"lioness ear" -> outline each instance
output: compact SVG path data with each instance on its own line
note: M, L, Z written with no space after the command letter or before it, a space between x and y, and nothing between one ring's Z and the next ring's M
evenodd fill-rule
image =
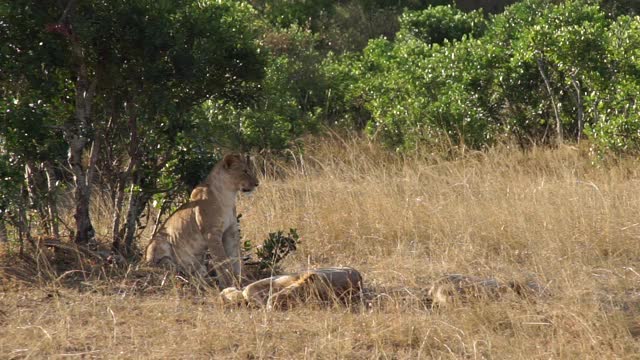
M227 169L231 168L234 163L234 162L239 161L239 159L238 155L234 154L228 154L224 157L223 161L225 169Z

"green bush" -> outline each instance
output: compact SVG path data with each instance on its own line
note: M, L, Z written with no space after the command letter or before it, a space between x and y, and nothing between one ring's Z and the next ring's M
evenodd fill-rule
M328 115L350 126L366 127L368 133L392 148L402 151L425 145L483 148L502 138L514 137L522 143L549 143L556 139L574 141L582 137L584 127L597 147L606 148L610 138L612 148L630 150L635 142L634 123L638 70L638 18L620 17L613 22L595 0L572 0L555 4L541 0L526 0L509 7L503 14L494 15L486 23L478 13L464 14L450 7L434 7L423 11L406 12L401 19L402 26L395 41L380 39L371 41L361 54L332 55L322 65L331 95L326 108Z
M396 44L392 53L392 63L378 80L377 93L373 95L368 105L374 117L368 128L369 133L378 137L385 143L397 149L412 149L420 144L441 145L463 145L473 147L481 147L490 143L493 136L491 117L494 110L491 98L486 96L486 88L491 82L492 73L484 71L492 60L493 55L490 48L479 49L480 43L474 40L467 40L455 45L446 44L442 46L427 44L413 40Z
M258 258L258 265L261 270L272 270L291 253L295 251L300 241L299 235L297 233L296 229L290 229L288 234L286 234L282 231L278 231L273 233L269 233L267 238L260 247L256 248L256 254Z
M497 67L501 81L498 87L498 95L504 98L508 127L522 139L526 138L534 142L545 142L557 137L557 119L560 120L562 133L574 139L579 135L586 117L579 118L580 111L585 112L588 99L584 96L601 86L606 74L604 43L607 23L603 12L589 1L569 1L554 7L539 1L526 1L511 7L505 14L496 17L495 26L489 31L488 38L507 47L503 65Z
M640 17L634 17L622 16L613 23L607 33L607 40L606 45L607 57L604 61L610 66L609 78L600 89L589 96L590 106L589 115L595 119L592 124L584 130L592 142L593 151L604 157L607 153L619 154L623 153L640 154L640 116L638 111L637 98L640 93Z
M244 150L261 149L280 151L288 148L303 134L317 130L322 114L322 107L325 102L325 85L321 70L321 55L316 49L318 37L308 30L295 25L285 29L276 29L264 35L263 46L267 60L264 71L265 75L252 102L238 103L211 100L205 103L197 115L199 126L207 128L212 137L225 146Z
M0 221L11 223L20 221L17 217L19 211L27 209L28 205L24 198L20 195L24 184L24 179L23 174L19 171L20 167L18 161L10 156L0 153ZM0 149L2 149L2 143L0 143Z
M425 10L411 11L405 11L400 17L400 29L396 36L399 41L405 41L411 39L416 39L429 44L442 44L446 39L450 42L457 40L461 40L464 36L477 37L481 35L485 28L485 21L481 11L475 11L466 13L452 6L431 6Z

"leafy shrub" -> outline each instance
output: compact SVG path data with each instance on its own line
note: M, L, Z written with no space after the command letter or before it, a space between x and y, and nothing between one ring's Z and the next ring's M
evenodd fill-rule
M23 175L19 170L20 169L15 158L0 153L0 221L16 224L23 220L18 218L18 213L28 208L28 204L21 195L24 180ZM0 142L0 149L2 145Z
M602 0L602 5L604 10L612 16L629 15L640 15L640 3L636 0Z
M260 9L269 23L282 28L286 28L292 25L304 25L313 20L317 20L321 17L333 13L334 2L329 0L317 0L313 1L301 0L274 0L266 1L254 1L256 7Z
M474 11L466 13L452 6L431 6L425 10L411 11L405 11L400 18L400 29L397 35L397 40L404 41L411 39L416 39L429 44L443 44L447 39L450 43L455 40L460 40L466 35L473 37L477 37L481 35L485 28L485 21L481 11Z
M637 98L640 93L640 17L621 16L611 26L607 34L606 47L607 57L605 61L610 66L609 77L602 87L589 96L590 107L589 114L596 120L584 130L592 142L593 150L601 156L611 153L616 154L626 153L635 154L640 154L640 116L638 110Z
M618 103L624 104L624 112L611 114L606 120L587 127L586 132L592 141L592 150L600 156L603 156L609 153L618 154L640 154L640 118L635 100L631 101L626 97L626 92L627 88L624 95L620 96ZM640 90L637 84L631 85L636 91ZM606 112L612 112L611 110Z
M263 40L263 46L266 53L267 61L264 72L265 76L260 84L253 101L239 103L219 100L208 100L194 115L200 131L208 134L220 144L226 147L245 150L260 149L279 151L289 148L301 135L317 130L324 101L324 83L320 71L320 53L314 48L318 38L312 33L299 26L293 26L287 29L279 29L266 34Z
M521 138L526 138L534 142L542 142L557 138L562 134L572 134L572 138L578 137L587 118L583 115L587 105L585 94L595 90L606 76L604 44L607 23L601 9L589 1L568 1L556 6L533 0L514 5L502 15L496 17L495 23L488 35L488 39L507 47L502 66L497 66L500 80L497 89L497 95L505 99L505 114L509 128ZM558 122L561 132L557 134Z
M491 142L493 132L490 120L495 107L486 89L491 84L493 73L484 71L494 59L495 47L477 48L482 44L472 39L453 44L433 45L414 39L392 43L385 40L372 41L365 51L362 61L366 70L373 73L362 87L368 90L365 107L370 111L372 118L367 127L367 132L392 148L400 150L412 149L421 144L441 145L462 144L473 147L481 147Z
M342 123L364 126L369 134L394 149L405 151L420 145L485 147L500 138L515 136L522 144L550 142L554 139L581 139L584 127L596 147L628 151L636 147L635 103L640 68L638 64L640 42L638 35L639 19L624 16L612 21L596 0L571 0L556 4L541 0L523 0L485 22L479 14L462 14L450 7L434 7L424 11L406 12L401 19L402 26L395 41L380 39L371 41L361 54L330 56L323 64L331 96L326 108L328 116L344 119Z
M273 269L284 259L291 253L295 251L300 241L296 229L290 229L286 235L283 231L278 231L273 233L269 233L268 237L261 246L256 249L256 254L258 258L259 266L260 270Z

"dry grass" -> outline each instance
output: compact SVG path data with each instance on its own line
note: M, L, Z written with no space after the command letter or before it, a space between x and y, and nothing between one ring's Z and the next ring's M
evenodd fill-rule
M103 358L456 358L585 358L602 359L638 357L640 328L640 170L639 161L625 160L613 165L594 166L582 151L569 147L555 150L533 150L525 154L505 148L467 155L453 162L426 155L407 158L395 157L362 140L337 138L309 141L304 154L287 163L264 161L265 176L255 197L241 200L243 235L255 242L272 230L297 228L303 239L299 251L285 261L287 271L313 266L350 265L362 271L366 286L377 293L372 306L318 308L313 306L281 312L221 307L212 290L198 291L181 285L181 280L158 278L132 269L116 269L117 277L104 270L69 287L61 281L42 282L37 286L4 283L4 292L0 293L0 358L83 356ZM548 296L525 299L512 296L436 309L427 308L419 298L432 281L447 272L505 279L534 279L548 287Z

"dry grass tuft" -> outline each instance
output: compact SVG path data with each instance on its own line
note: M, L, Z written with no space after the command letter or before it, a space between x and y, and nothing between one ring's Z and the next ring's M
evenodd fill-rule
M304 153L292 152L288 163L264 158L260 163L264 175L255 197L241 199L243 235L254 243L279 229L296 228L303 239L298 252L286 259L284 269L294 271L310 267L346 265L362 271L368 299L354 308L302 306L286 311L222 307L212 289L185 283L182 279L144 269L96 266L72 287L62 281L48 280L33 286L5 286L0 298L0 358L16 358L79 355L90 357L213 358L547 358L608 358L635 357L640 351L640 238L640 165L633 159L594 166L582 150L568 147L552 150L533 149L526 153L503 147L480 153L468 153L453 161L426 154L401 158L361 139L336 137L308 141ZM431 282L448 273L494 279L501 283L535 281L545 289L545 296L521 296L510 291L501 296L457 302L453 306L432 308L426 298Z

